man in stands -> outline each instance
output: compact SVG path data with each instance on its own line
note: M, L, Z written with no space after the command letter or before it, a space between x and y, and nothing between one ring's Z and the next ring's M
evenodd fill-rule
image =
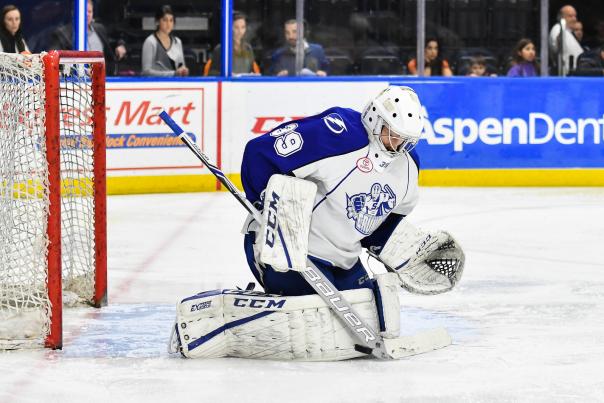
M553 26L550 32L549 41L550 51L557 61L559 75L565 76L576 67L578 56L584 51L580 43L573 33L573 29L577 20L577 13L574 7L570 5L565 5L560 10L558 14L558 23Z
M291 19L284 23L284 33L286 44L282 47L276 50L271 57L271 63L270 70L272 75L281 76L296 76L296 65L295 65L297 41L297 20ZM307 75L326 76L328 71L329 64L322 46L314 43L309 43L303 38L304 59L300 75Z
M88 0L87 5L87 26L88 30L87 35L87 49L91 51L99 51L103 52L105 57L107 74L112 75L116 73L116 62L122 60L126 55L127 51L123 40L119 40L112 45L107 34L106 28L100 23L94 21L94 8L92 2ZM73 50L73 25L70 23L60 27L52 34L51 43L48 49L67 50Z
M588 51L591 49L583 43L584 35L584 29L583 24L581 21L577 20L573 26L573 33L584 51Z

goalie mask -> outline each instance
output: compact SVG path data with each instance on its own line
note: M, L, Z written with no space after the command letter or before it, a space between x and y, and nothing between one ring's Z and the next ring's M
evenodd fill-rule
M362 117L363 124L369 134L370 141L376 142L380 149L391 157L397 156L412 150L420 139L423 128L423 120L421 106L418 96L411 88L404 86L391 86L382 91L379 95L368 103L363 112Z

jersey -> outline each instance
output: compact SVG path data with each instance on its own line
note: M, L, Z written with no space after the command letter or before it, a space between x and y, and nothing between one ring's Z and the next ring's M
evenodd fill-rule
M324 260L337 267L348 269L354 266L362 251L361 241L375 232L390 214L408 215L418 202L419 158L414 151L393 158L382 151L375 141L370 141L359 112L350 109L334 107L314 116L282 124L273 130L248 142L244 152L241 171L242 182L247 198L256 206L262 206L262 193L273 174L291 175L314 182L317 186L309 235L309 255Z

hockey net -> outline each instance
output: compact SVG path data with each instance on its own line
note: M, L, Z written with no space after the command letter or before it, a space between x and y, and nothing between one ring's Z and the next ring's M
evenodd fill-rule
M104 63L99 52L55 52L37 55L0 54L0 349L44 346L62 348L62 301L100 306L106 303L105 176Z

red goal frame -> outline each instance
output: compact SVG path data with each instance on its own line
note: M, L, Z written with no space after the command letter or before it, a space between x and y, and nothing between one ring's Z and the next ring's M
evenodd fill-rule
M60 151L60 121L61 117L60 96L60 65L66 63L80 64L85 63L90 65L92 74L93 130L95 222L95 289L91 304L96 307L107 305L106 200L106 150L105 60L102 52L88 51L52 51L43 56L45 89L45 111L46 153L49 170L49 178L50 211L48 217L47 233L49 241L47 267L47 286L51 308L51 318L50 329L45 341L45 347L56 349L62 348L62 275L61 248L61 206Z

